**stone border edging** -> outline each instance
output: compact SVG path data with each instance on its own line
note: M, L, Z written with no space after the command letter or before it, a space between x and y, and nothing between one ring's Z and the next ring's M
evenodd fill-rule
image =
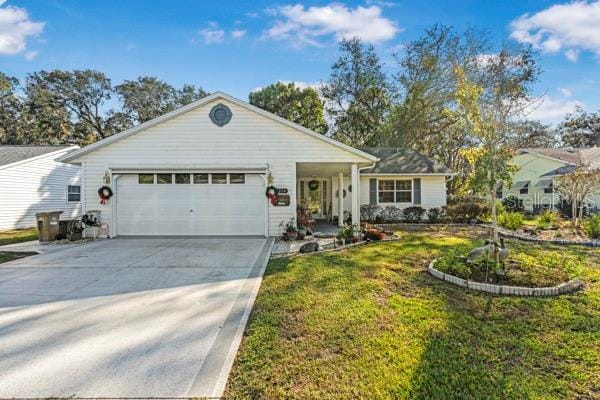
M538 238L528 235L522 235L515 232L503 229L499 229L498 232L501 236L509 238L531 242L542 243L546 243L558 245L578 245L588 247L600 247L600 241L593 240L583 241L578 241L559 239L544 239ZM492 227L487 225L483 226Z
M499 295L518 296L524 296L543 297L556 296L574 292L578 290L583 286L583 282L579 278L575 278L569 281L553 287L543 287L539 288L531 287L523 287L500 285L482 283L459 278L450 274L444 273L434 268L434 266L438 259L434 259L428 266L428 272L435 277L439 279L461 287L477 291L490 293Z
M271 256L270 259L288 258L292 258L311 255L333 252L342 250L354 247L357 247L369 244L383 243L388 242L393 242L401 240L401 237L394 237L396 238L384 239L376 241L363 241L342 246L330 249L326 249L313 252L305 253L294 252L274 255Z

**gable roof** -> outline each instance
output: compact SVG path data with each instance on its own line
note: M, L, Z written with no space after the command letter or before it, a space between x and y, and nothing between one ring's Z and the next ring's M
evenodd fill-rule
M33 158L52 153L75 146L67 145L48 146L38 145L0 145L0 166L5 166Z
M212 94L173 111L119 133L103 139L64 156L59 159L64 162L70 162L83 155L94 151L113 143L167 121L185 113L193 110L218 99L222 99L243 107L272 120L283 124L303 133L347 151L355 154L372 161L376 161L377 157L342 143L297 124L243 101L222 92L216 92Z
M366 147L361 149L379 158L374 167L369 169L363 170L362 174L435 174L452 175L453 173L449 168L413 150L404 148L374 147Z
M522 154L523 152L535 154L566 163L568 165L557 168L541 176L554 176L566 174L576 169L577 166L586 165L593 169L600 169L600 147L592 147L590 148L582 148L578 149L566 148L542 148L522 149L518 152Z
M580 161L579 156L577 149L561 148L524 148L519 150L519 153L531 153L554 159L560 161L572 164L579 164Z

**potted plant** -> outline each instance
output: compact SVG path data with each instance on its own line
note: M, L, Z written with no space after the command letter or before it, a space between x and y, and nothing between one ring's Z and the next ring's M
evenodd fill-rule
M353 225L345 224L340 230L338 234L339 239L345 244L350 244L353 242L355 229Z
M295 221L295 218L291 218L284 226L287 239L292 240L296 240L298 235L298 232Z

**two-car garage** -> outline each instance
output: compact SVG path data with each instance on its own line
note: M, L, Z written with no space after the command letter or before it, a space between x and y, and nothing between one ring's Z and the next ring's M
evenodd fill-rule
M235 171L220 172L176 171L142 171L144 172L119 174L116 178L116 218L117 234L121 236L148 236L243 235L265 235L266 203L264 194L265 186L264 174Z

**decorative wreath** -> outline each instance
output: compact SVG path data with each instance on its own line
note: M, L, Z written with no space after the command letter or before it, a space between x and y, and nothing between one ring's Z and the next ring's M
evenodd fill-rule
M113 196L113 192L111 188L108 186L103 186L98 190L98 194L100 198L100 204L105 205L107 200L111 198Z
M344 188L343 190L343 198L345 198L347 194L346 190ZM339 197L339 190L337 190L336 193L336 197L340 198Z
M265 196L270 199L271 204L275 205L277 198L277 189L273 186L268 186L266 189Z
M351 183L348 187L348 192L352 192L352 185Z
M319 187L319 181L315 180L312 180L308 182L308 188L312 191L314 191L318 189Z

